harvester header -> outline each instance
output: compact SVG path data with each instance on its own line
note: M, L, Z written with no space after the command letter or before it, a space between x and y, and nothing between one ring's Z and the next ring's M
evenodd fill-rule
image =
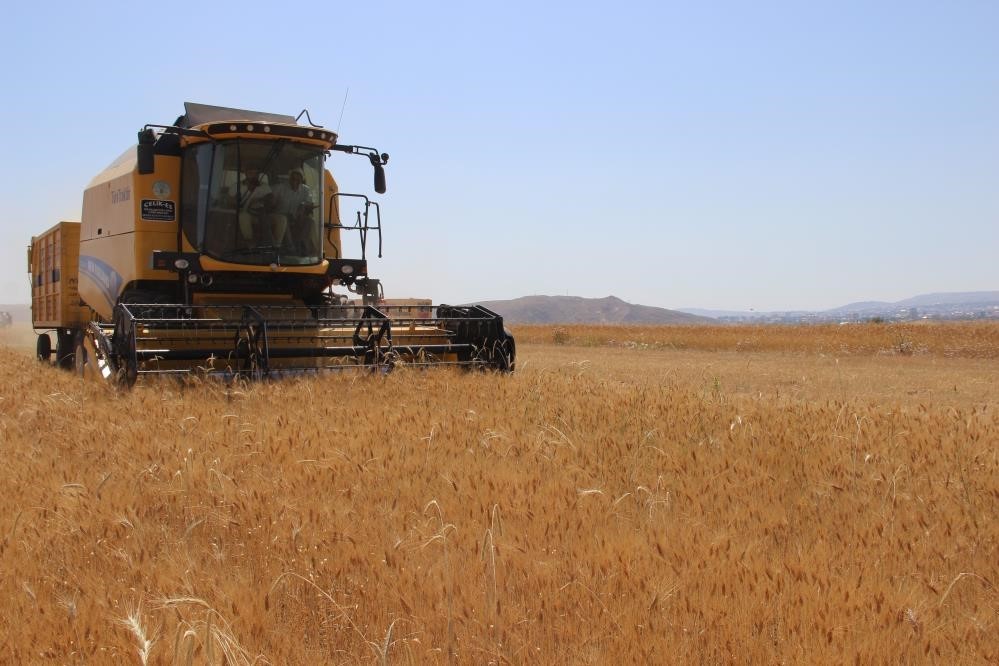
M515 344L499 316L479 306L460 307L385 300L382 284L368 275L368 246L376 242L378 258L383 254L380 204L363 193L341 192L330 167L330 158L338 153L367 157L373 168L375 192L384 194L387 154L370 147L338 143L338 134L311 122L307 112L294 116L188 103L173 125L146 124L138 131L138 142L93 179L84 193L81 222L62 222L31 241L29 257L39 357L47 361L54 355L49 331L55 332L55 362L83 373L130 383L147 374L207 373L258 377L354 367L389 367L398 363L475 366L512 370Z

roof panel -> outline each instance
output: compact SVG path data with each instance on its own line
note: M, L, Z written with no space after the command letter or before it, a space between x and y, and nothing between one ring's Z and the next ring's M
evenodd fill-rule
M230 121L247 121L281 123L294 125L298 123L294 116L216 106L187 102L185 102L185 115L178 119L178 125L184 127L192 127L206 123Z

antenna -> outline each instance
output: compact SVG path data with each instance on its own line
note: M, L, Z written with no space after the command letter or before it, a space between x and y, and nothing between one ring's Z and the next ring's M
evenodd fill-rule
M342 105L341 111L336 131L336 133L338 136L340 132L340 128L346 103L349 92L349 85L346 89L344 99Z

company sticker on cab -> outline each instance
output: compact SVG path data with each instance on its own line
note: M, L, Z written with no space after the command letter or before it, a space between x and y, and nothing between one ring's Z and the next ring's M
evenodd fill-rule
M172 222L176 220L175 202L168 200L141 199L141 220L152 221Z

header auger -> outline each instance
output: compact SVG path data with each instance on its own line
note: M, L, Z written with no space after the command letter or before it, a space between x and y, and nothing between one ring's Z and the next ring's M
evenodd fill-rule
M55 331L55 362L84 374L129 385L147 375L181 375L194 372L225 377L260 378L361 367L388 369L398 364L422 366L451 365L513 371L516 347L500 316L480 306L434 306L423 300L385 301L381 283L368 275L369 234L373 234L381 257L382 229L379 205L366 195L341 192L325 162L338 152L366 156L374 169L374 191L384 193L387 155L369 147L339 144L337 134L317 125L299 125L294 117L188 103L174 125L147 125L138 132L138 142L95 178L84 192L82 222L61 222L31 241L28 260L32 279L32 319L38 335L38 357L47 361L54 355L49 331ZM340 238L355 235L360 256L348 257ZM341 206L355 208L346 225L341 221Z

